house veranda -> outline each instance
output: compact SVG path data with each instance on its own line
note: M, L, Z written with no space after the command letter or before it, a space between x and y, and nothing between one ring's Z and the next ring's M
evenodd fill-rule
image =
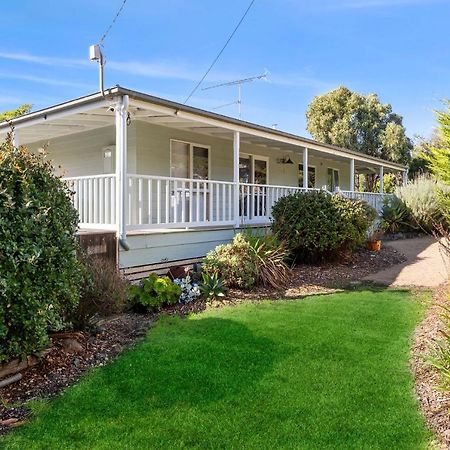
M103 94L97 93L26 115L13 121L15 145L26 145L33 151L45 149L73 190L73 202L78 211L80 231L110 231L115 233L119 243L119 264L121 268L142 266L201 257L218 244L229 241L237 229L249 226L266 226L270 224L272 206L281 197L294 192L305 192L310 189L322 189L365 200L379 211L383 203L383 182L380 183L380 194L355 192L355 174L362 173L402 172L406 179L406 167L297 136L201 110L115 86ZM11 128L11 124L3 123L0 128L3 137Z

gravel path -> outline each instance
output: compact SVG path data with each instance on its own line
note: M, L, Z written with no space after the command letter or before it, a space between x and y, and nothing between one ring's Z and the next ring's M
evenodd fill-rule
M364 277L362 280L390 286L437 287L448 280L448 267L440 250L438 242L432 237L422 237L382 243L383 245L391 247L406 256L406 262L392 266L373 274Z

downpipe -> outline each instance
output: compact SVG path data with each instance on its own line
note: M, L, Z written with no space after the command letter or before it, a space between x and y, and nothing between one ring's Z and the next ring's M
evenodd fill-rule
M130 250L130 247L127 241L125 218L126 205L125 204L127 196L127 152L125 151L127 148L127 119L129 103L129 99L128 95L124 95L117 104L120 127L120 152L121 150L120 163L121 174L120 181L121 185L120 186L121 193L120 194L122 206L119 221L119 233L118 240L121 248L126 251Z

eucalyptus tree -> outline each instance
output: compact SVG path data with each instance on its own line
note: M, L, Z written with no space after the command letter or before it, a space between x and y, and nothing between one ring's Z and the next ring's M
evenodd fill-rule
M362 95L342 86L325 94L317 96L311 102L306 113L307 123L307 129L313 138L324 143L335 145L357 151L365 154L399 163L408 164L411 158L411 153L413 146L411 139L407 137L402 117L393 112L391 104L381 103L379 97L375 94ZM374 182L373 176L370 184L373 186Z

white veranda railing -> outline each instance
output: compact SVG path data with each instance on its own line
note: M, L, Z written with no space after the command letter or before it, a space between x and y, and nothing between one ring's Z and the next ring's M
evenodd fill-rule
M375 209L378 215L380 215L385 201L388 198L392 196L392 194L388 194L365 192L343 191L339 191L346 197L364 201L366 202Z
M217 225L234 224L234 208L233 183L219 181L140 175L128 175L127 225L129 229L166 228L179 227Z
M116 206L115 175L113 174L86 176L64 178L64 180L69 186L73 193L73 203L79 214L79 226L82 228L114 228L116 221Z
M196 227L241 224L270 224L273 205L281 198L291 194L313 190L297 187L241 183L239 187L238 204L238 218L234 217L235 211L235 186L233 182L129 174L127 178L126 225L129 230ZM73 203L79 214L81 228L116 228L116 179L114 174L99 175L65 178L73 192ZM380 213L386 197L385 194L338 191L347 197L366 201Z

